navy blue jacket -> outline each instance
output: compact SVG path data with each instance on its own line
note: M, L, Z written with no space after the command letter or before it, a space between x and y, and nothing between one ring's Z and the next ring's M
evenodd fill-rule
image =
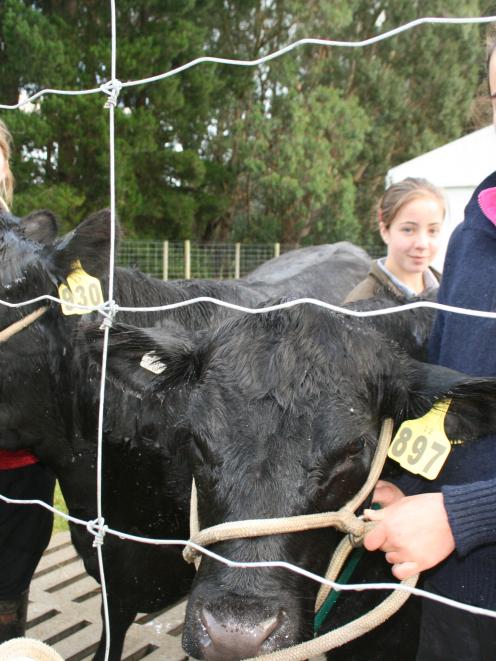
M439 477L433 483L423 479L419 491L442 491L450 523L456 541L456 551L428 574L435 589L447 596L471 604L496 609L496 435L471 443L454 446L448 460ZM478 203L478 195L483 189L496 187L496 171L478 187L466 208L464 221L456 228L450 239L438 296L439 302L456 306L496 312L496 227L482 212ZM439 311L434 326L429 349L429 361L475 376L496 376L496 320L472 317Z

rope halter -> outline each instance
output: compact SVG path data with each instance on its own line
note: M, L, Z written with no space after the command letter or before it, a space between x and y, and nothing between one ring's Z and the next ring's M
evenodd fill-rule
M371 493L383 469L392 435L393 421L388 418L383 423L376 451L367 480L357 494L337 512L332 512L283 518L251 520L224 523L199 531L198 526L196 487L193 479L190 519L191 541L203 547L223 540L300 531L334 526L339 530L348 534L338 546L330 562L326 575L327 580L334 581L353 547L362 544L364 535L375 523L365 522L353 513ZM394 591L385 600L369 612L338 628L311 640L245 661L256 661L261 658L270 661L304 661L347 643L357 638L383 623L402 606L409 597L409 593L405 591ZM191 546L186 546L183 552L184 558L198 567L200 560L200 553ZM317 596L316 609L322 604L330 590L328 585L322 584ZM414 586L418 579L418 575L401 582L405 586Z
M267 519L256 519L223 523L199 531L196 503L196 488L193 481L190 521L190 541L200 546L208 546L221 541L239 538L248 538L273 534L279 534L324 528L333 527L344 533L351 535L353 545L360 545L370 525L355 515L355 511L371 493L382 471L384 465L392 435L393 423L391 419L386 419L383 423L376 451L367 480L357 494L338 511L297 516ZM199 554L197 550L190 546L186 546L183 552L183 556L187 562L194 562Z
M21 319L13 323L1 331L0 332L0 343L7 341L11 337L27 327L33 323L39 318L48 310L48 306L42 306Z

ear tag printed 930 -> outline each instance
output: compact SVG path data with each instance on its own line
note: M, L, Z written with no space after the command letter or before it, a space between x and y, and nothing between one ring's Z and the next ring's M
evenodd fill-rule
M73 270L67 277L67 285L61 284L58 289L59 297L63 302L61 307L64 315L82 315L91 313L93 311L74 307L73 305L97 306L103 304L104 300L101 285L99 280L85 272L79 260L73 264Z
M388 457L398 462L405 470L431 480L435 479L439 474L451 450L451 444L444 431L444 422L451 400L446 400L437 403L427 414L420 418L403 422L396 434L389 448Z

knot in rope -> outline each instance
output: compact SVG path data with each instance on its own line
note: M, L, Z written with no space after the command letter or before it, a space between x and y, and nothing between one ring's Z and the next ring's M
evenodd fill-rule
M366 520L364 520L363 515L357 518L357 523L356 528L348 532L348 538L350 543L353 548L362 547L364 538L375 526L375 522Z
M103 546L104 537L106 533L108 528L105 524L105 521L103 517L97 517L96 519L88 521L86 525L87 531L94 536L93 547Z
M116 107L117 103L118 97L123 86L122 82L117 79L112 80L107 82L100 85L100 89L106 94L107 94L108 98L104 106L105 108Z
M358 517L357 520L359 524L356 531L349 531L348 538L350 543L353 548L362 547L364 538L375 526L375 522L371 521L365 521L362 517Z
M361 546L365 532L365 525L364 521L357 517L354 512L343 507L339 512L340 521L338 527L343 532L348 533L350 541L353 547Z

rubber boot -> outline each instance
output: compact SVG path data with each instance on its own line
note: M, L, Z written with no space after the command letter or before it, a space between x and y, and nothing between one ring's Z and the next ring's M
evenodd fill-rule
M4 642L13 638L25 636L28 601L28 589L17 598L10 600L0 600L0 643Z

